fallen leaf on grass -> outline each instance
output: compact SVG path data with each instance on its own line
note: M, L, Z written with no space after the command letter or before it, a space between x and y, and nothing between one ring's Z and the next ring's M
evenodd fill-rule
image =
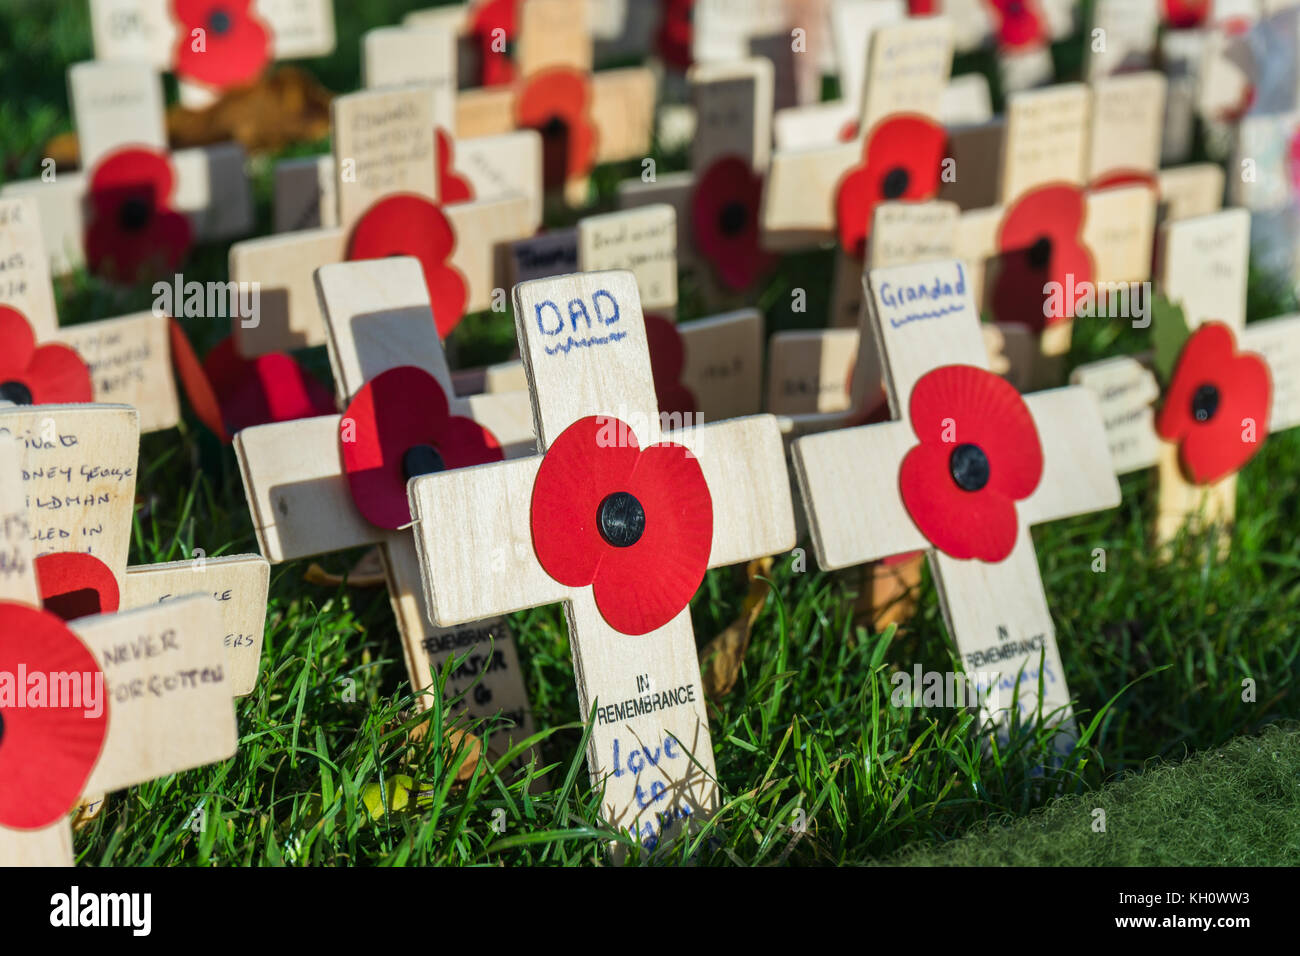
M379 549L375 548L369 551L348 571L341 574L328 571L316 562L311 563L304 575L304 580L315 585L337 588L344 585L359 588L368 588L385 586L386 580Z
M706 645L700 655L703 665L703 683L706 695L715 700L728 694L734 687L750 643L753 626L764 604L770 586L759 577L770 574L773 562L771 556L749 562L746 571L749 582L749 590L744 600L741 613L737 619Z

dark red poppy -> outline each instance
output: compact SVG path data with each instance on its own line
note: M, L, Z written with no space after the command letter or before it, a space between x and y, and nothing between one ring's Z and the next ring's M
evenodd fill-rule
M342 458L354 502L362 516L376 526L397 529L412 522L407 493L407 481L417 475L504 460L502 448L493 434L473 419L451 415L447 397L435 379L417 366L398 366L376 376L359 390L341 417L340 431Z
M1188 29L1203 26L1207 22L1211 10L1212 0L1162 0L1161 7L1162 19L1169 27L1177 29Z
M995 31L999 48L1006 50L1018 50L1040 46L1048 40L1046 19L1035 0L989 0L996 23Z
M539 71L527 79L515 102L517 128L538 130L543 136L544 181L547 188L555 188L571 180L580 179L588 174L595 165L598 132L591 120L590 111L592 99L589 74L569 67L555 67Z
M471 183L454 171L454 144L451 136L442 127L435 130L437 149L437 169L440 203L446 205L474 200L475 196Z
M111 570L97 557L89 553L71 552L55 552L38 556L35 560L34 567L43 607L63 620L69 621L98 614L114 613L119 609L120 599L118 584Z
M536 475L531 502L531 532L535 551L542 568L559 583L575 588L592 585L595 603L607 623L620 633L640 636L673 620L688 604L703 579L712 545L713 513L710 492L697 458L682 445L664 442L641 449L630 427L614 417L592 416L575 421L549 447Z
M859 257L864 256L874 210L883 201L921 201L931 199L938 193L947 137L943 127L923 115L897 114L880 120L863 140L862 160L841 179L836 196L837 221L841 247L850 254Z
M87 263L96 274L119 281L131 282L175 269L188 253L193 237L189 219L169 207L176 179L170 163L164 154L140 147L128 147L103 157L90 175L88 201L90 209L85 244Z
M679 70L686 70L693 62L693 14L694 0L661 0L661 18L655 41L656 49L661 60Z
M1072 184L1049 184L1024 193L1004 215L998 234L999 266L992 297L992 312L998 321L1022 324L1039 333L1048 326L1072 318L1092 279L1093 270L1092 255L1081 240L1086 207L1084 190Z
M441 207L423 197L411 194L400 194L381 199L368 209L355 225L349 242L347 258L354 261L399 256L413 256L421 262L439 335L445 338L463 318L468 294L464 276L448 262L456 246L456 234Z
M1300 193L1300 128L1289 139L1287 158L1287 166L1289 183L1293 192Z
M1028 497L1040 483L1043 466L1043 454L1035 423L1022 397L1010 383L982 368L953 364L932 370L917 382L910 396L909 417L920 443L908 452L899 471L902 499L913 521L933 546L954 558L999 562L1011 554L1020 530L1014 502Z
M1238 352L1232 330L1218 321L1201 324L1184 345L1155 423L1159 437L1178 444L1179 461L1186 476L1195 484L1209 484L1237 471L1257 453L1269 429L1272 387L1268 364L1257 354Z
M174 0L173 7L179 27L174 70L183 79L221 90L248 84L257 79L271 59L271 39L269 31L253 12L253 0Z
M481 70L480 85L486 87L508 84L515 79L515 66L512 58L511 47L516 34L518 6L520 0L488 0L476 6L468 31L477 43L480 54Z
M923 16L935 14L940 12L937 8L938 0L908 0L909 16Z
M108 725L108 697L100 666L81 640L56 615L25 605L0 601L0 826L17 830L38 830L58 822L74 808L102 751ZM71 687L70 675L78 675L79 700L50 690L56 676L60 687ZM42 677L46 691L37 697L33 677ZM26 675L20 686L19 673Z
M697 411L696 399L692 392L679 381L685 364L685 345L676 324L667 318L653 314L644 314L644 321L653 379L660 412L687 415Z
M93 401L93 385L89 369L73 349L60 343L37 346L34 331L22 313L8 306L0 306L0 400L19 405L77 403Z
M776 257L760 248L760 208L764 183L763 178L745 159L737 156L726 156L716 160L697 178L691 202L691 222L695 249L711 263L720 281L729 288L737 291L745 289L775 264Z

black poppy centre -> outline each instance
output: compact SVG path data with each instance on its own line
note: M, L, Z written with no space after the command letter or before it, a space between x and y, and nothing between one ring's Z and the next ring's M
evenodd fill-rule
M985 487L990 477L990 465L986 454L977 444L965 443L957 446L950 455L949 468L954 481L958 487L966 491L978 491Z
M404 478L408 481L417 476L437 473L446 469L446 464L440 453L432 444L417 444L407 449L402 458L402 466Z
M910 183L910 173L902 167L894 167L887 172L881 183L881 192L884 199L889 200L894 200L904 195Z
M1046 269L1050 263L1052 252L1052 240L1045 236L1037 239L1027 250L1026 257L1029 265L1036 270Z
M230 16L225 10L217 9L212 12L208 18L208 28L211 32L219 36L228 33L232 26L232 21Z
M141 197L129 197L121 204L118 217L120 226L124 231L135 232L144 228L148 223L152 214L152 205L145 199Z
M731 201L724 204L719 211L718 225L722 234L729 237L733 237L741 233L745 228L749 218L748 211L744 203L739 201Z
M10 380L0 383L0 398L16 405L33 405L33 396L28 386L24 382Z
M1207 383L1199 386L1194 393L1191 400L1191 410L1193 419L1198 423L1207 423L1213 418L1217 411L1220 403L1220 394L1218 389L1215 385Z
M645 511L638 499L628 492L620 491L606 496L597 508L597 525L602 538L610 545L616 547L629 547L637 543L643 535L645 527Z

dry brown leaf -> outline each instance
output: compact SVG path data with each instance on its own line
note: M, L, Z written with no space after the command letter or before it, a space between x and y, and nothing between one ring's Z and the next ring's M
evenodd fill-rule
M456 775L456 781L463 783L471 778L482 756L483 751L481 738L473 734L452 726L446 730L446 740L449 745L449 752L453 754L462 749L466 751L466 756ZM427 734L432 721L430 717L407 731L407 744L414 743L423 739Z
M876 562L863 566L861 595L854 606L855 621L870 628L874 633L880 633L891 623L901 626L916 614L924 555L918 554L904 561L894 563Z
M706 695L713 700L723 697L733 689L749 646L754 624L763 606L770 585L758 577L770 574L773 562L770 556L749 562L746 571L749 582L749 589L743 604L741 614L700 652L703 669L703 684Z
M337 588L344 585L357 588L370 588L383 586L387 583L378 547L366 552L352 569L342 574L335 573L327 570L317 563L311 563L304 575L304 580L315 585Z

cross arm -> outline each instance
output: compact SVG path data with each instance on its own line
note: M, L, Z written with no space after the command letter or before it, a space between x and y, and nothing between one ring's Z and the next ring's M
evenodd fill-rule
M326 338L313 281L314 270L320 265L342 260L346 251L347 235L341 228L324 228L237 242L230 247L229 274L232 281L260 283L260 314L255 325L246 326L238 319L231 321L239 353L249 357L325 344Z
M1030 525L1118 506L1121 498L1096 397L1091 391L1078 385L1030 394L1025 400L1034 419L1042 446L1044 463L1042 477L1035 492L1023 502L1020 511L1023 522Z
M918 442L909 422L892 422L803 436L792 443L792 456L819 564L828 571L929 547L928 542L916 527L903 505L898 486L899 467L906 452Z
M696 452L713 500L713 537L709 567L720 567L790 550L796 539L788 473L784 465L783 445L777 419L770 415L757 415L664 434L664 440L679 442Z
M1269 426L1270 432L1276 432L1300 425L1300 315L1292 315L1247 324L1237 337L1240 350L1259 353L1268 363L1272 381L1272 404Z
M444 627L565 600L570 591L543 571L532 546L530 514L532 489L542 458L535 457L447 471L415 478L408 486L417 547L424 575L426 598L435 623Z
M1092 392L1098 402L1114 472L1120 474L1154 467L1158 461L1161 443L1154 426L1154 405L1160 394L1159 384L1149 367L1151 356L1147 353L1142 355L1117 357L1079 366L1070 375L1070 384L1083 387Z
M341 416L333 415L246 428L236 435L234 444L260 550L273 563L385 541L386 532L364 520L353 502L341 460L339 429Z

